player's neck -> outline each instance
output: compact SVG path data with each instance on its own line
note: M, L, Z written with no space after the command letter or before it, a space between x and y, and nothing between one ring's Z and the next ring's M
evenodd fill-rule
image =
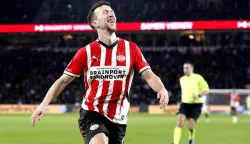
M115 32L109 33L111 32L106 31L102 31L98 33L98 39L107 45L111 45L117 41L117 38Z

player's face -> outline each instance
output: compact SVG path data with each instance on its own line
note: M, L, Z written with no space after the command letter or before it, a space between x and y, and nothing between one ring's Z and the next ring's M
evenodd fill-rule
M95 13L96 15L96 27L103 30L107 29L107 30L111 32L115 32L116 30L116 17L114 12L111 7L107 6L108 5L104 5L96 9Z
M185 75L189 75L193 73L193 67L189 64L184 64L183 69Z

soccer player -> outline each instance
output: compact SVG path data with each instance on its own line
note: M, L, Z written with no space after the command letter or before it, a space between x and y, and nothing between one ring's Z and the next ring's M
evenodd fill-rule
M174 144L179 144L181 136L182 130L182 128L185 122L185 120L188 120L189 139L188 143L190 144L194 144L194 140L196 131L195 126L196 126L196 122L199 117L201 113L201 109L202 105L201 98L206 95L208 94L209 90L208 84L207 83L201 75L194 73L193 74L194 68L194 67L192 63L188 62L186 62L183 67L183 70L185 75L184 76L180 78L180 82L182 94L181 102L180 107L178 113L178 119L177 124L174 130Z
M211 121L210 120L209 116L210 118L210 113L209 108L207 102L207 96L203 96L201 99L202 103L202 112L205 116L207 122Z
M230 101L231 113L232 117L232 121L233 123L237 123L238 122L237 113L237 108L239 107L240 103L240 94L235 91L237 90L233 89L232 92L231 92L227 95L227 99L231 100Z
M98 38L97 40L78 50L74 57L64 71L64 73L50 88L41 104L34 112L31 117L31 122L34 126L37 116L39 120L44 116L46 108L51 101L58 96L71 81L83 74L86 91L84 94L80 112L79 127L85 142L85 144L121 144L123 143L126 131L127 116L130 104L129 101L129 92L135 70L139 72L149 85L157 94L161 108L165 107L168 102L168 93L160 79L160 78L153 73L138 46L134 43L118 37L116 35L116 16L109 3L104 1L100 1L94 5L90 10L87 18L90 25L98 34Z
M250 115L250 94L249 94L246 99L247 108L249 117Z

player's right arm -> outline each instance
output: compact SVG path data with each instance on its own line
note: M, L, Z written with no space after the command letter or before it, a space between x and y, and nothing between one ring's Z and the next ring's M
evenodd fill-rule
M52 86L51 86L46 95L44 99L40 105L37 108L34 112L31 117L31 122L35 127L35 121L38 116L39 121L44 115L46 110L46 108L52 100L56 98L65 88L69 83L75 79L75 77L70 76L66 74L63 74L60 78L56 80Z
M74 80L75 78L80 76L83 72L86 67L87 59L86 48L82 48L80 49L79 49L69 64L66 68L63 75L58 79L53 84L48 91L43 101L42 102L33 113L30 119L32 119L31 120L32 125L35 125L35 121L38 116L39 121L44 115L46 110L46 108L50 102L60 94L70 82Z

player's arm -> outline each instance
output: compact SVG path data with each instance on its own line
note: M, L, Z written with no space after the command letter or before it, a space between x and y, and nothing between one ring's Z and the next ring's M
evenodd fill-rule
M134 67L143 77L147 82L152 89L156 92L157 92L157 98L160 99L160 106L161 108L165 107L168 103L169 100L168 93L164 86L159 77L154 74L150 68L149 64L147 62L138 46L134 43L131 44L135 51L135 56L134 54L135 62Z
M35 127L35 121L38 116L39 121L44 115L46 110L46 108L52 100L56 98L65 88L69 83L75 79L75 77L69 76L65 74L63 74L60 78L55 81L54 83L50 88L47 93L43 101L42 102L34 112L31 117L31 122Z
M46 106L61 93L69 83L75 79L75 77L70 76L66 74L63 74L60 78L56 80L52 86L51 86L46 95L44 99L40 105L42 106Z
M46 106L63 91L68 84L76 78L74 77L79 77L83 72L84 69L86 65L86 49L84 48L80 48L82 49L79 49L69 64L66 68L63 75L57 80L54 83L50 88L47 93L44 99L40 105L34 112L31 117L31 122L34 126L35 124L36 117L38 117L39 121L44 115L46 110Z
M154 74L151 69L148 69L144 70L141 74L151 88L156 92L157 92L157 98L160 99L160 107L163 108L167 105L169 100L168 96L168 92L162 82L159 77Z

